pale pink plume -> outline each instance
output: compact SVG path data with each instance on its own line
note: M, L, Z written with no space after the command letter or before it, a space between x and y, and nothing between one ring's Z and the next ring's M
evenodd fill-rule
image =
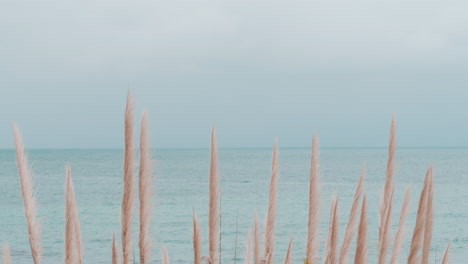
M390 261L389 264L396 264L398 259L399 254L401 250L401 247L405 233L405 227L404 225L407 214L408 214L410 194L410 189L409 185L406 189L403 200L401 208L399 222L393 244Z
M415 225L412 237L409 255L408 256L408 264L416 264L419 259L418 252L421 247L422 241L424 235L425 227L427 196L429 188L429 182L432 175L432 163L428 168L426 174L423 187L421 191Z
M5 244L2 251L2 260L3 264L11 264L11 259L9 246L6 244Z
M125 134L124 153L123 180L123 192L121 210L122 254L123 264L130 264L132 249L132 220L134 200L134 157L133 134L133 103L132 96L128 93L125 113L124 130Z
M209 264L215 264L218 257L217 254L217 249L219 236L218 231L218 224L219 218L218 205L220 192L219 189L219 177L217 161L216 138L214 125L211 132L211 144L210 161L209 184L209 223L208 227L209 231Z
M166 247L163 245L161 249L162 253L162 264L168 264L170 263L169 258L168 252Z
M271 171L271 175L269 187L269 197L267 213L266 217L266 221L264 229L264 259L266 260L266 264L273 264L274 255L274 231L276 211L276 194L277 190L278 170L278 157L277 142L275 138L273 149Z
M360 219L357 235L356 250L354 261L355 264L366 264L367 262L368 251L367 238L367 230L368 226L367 215L367 208L366 195L364 195L362 203Z
M258 218L256 211L254 215L254 216L253 243L253 263L255 264L259 264L260 262L260 230Z
M201 245L202 247L201 235L200 226L198 222L198 219L195 213L193 213L193 231L192 235L194 254L194 264L201 264L202 258L202 252Z
M449 250L451 242L449 242L444 252L443 257L441 263L442 264L449 264Z
M318 258L316 254L317 254L318 244L318 234L317 230L319 222L320 193L319 182L319 154L318 139L316 135L314 135L312 141L312 148L310 169L309 178L309 190L308 213L308 231L307 235L306 256L306 264L315 264Z
M353 199L351 208L348 222L346 227L345 232L344 238L341 246L339 258L339 264L345 264L347 261L347 256L351 242L355 232L355 223L358 215L359 209L359 200L361 196L362 191L365 172L365 169L363 168L360 175Z
M31 170L28 164L27 156L25 152L23 143L19 129L15 124L13 124L14 140L16 151L16 158L19 176L20 186L24 204L24 211L28 229L28 234L32 256L34 264L37 264L41 262L42 245L41 246L40 224L37 218L37 199L33 189L33 183Z
M335 264L336 262L337 249L338 239L338 200L337 196L333 196L331 204L330 217L329 229L326 247L324 262L324 264Z
M390 235L389 228L390 230L390 216L387 216L387 214L391 214L391 210L389 210L390 202L391 190L393 185L392 180L394 175L395 167L395 163L394 159L396 147L396 129L395 120L394 116L392 116L389 141L387 162L386 171L386 175L382 199L380 203L379 216L379 241L378 264L384 264L387 252L387 246L389 245ZM388 218L388 222L386 221Z
M252 253L251 255L252 248L252 244L251 246L252 240L252 233L250 228L247 233L247 236L245 244L244 262L242 263L247 264L251 264L252 262Z
M386 256L390 241L390 239L388 239L390 235L390 227L389 224L385 225L381 236L385 238L386 239L382 239L379 244L379 246L378 263L382 264L386 263ZM391 223L390 222L391 214L393 206L393 200L395 187L394 185L391 189L390 197L388 201L388 205L386 207L385 205L386 209L387 210L385 214L386 218L384 219L385 223Z
M150 262L152 242L150 232L151 217L153 205L152 199L153 189L153 163L150 151L150 149L147 114L144 112L141 119L140 140L140 155L139 178L139 216L140 222L139 239L140 261L141 264L145 264Z
M422 263L429 263L429 256L431 245L432 234L433 226L433 176L433 169L432 172L429 178L429 183L427 192L426 203L425 225L424 232L422 251Z
M119 259L118 247L115 235L115 231L113 234L112 245L112 264L117 264L119 263Z
M82 264L82 248L80 228L80 224L78 215L78 211L75 198L75 194L71 174L71 169L69 165L66 166L65 191L65 219L64 242L64 249L65 253L64 256L64 260L65 264Z
M293 236L291 236L288 246L288 249L287 250L285 259L284 264L290 264L291 262L291 254L292 246Z

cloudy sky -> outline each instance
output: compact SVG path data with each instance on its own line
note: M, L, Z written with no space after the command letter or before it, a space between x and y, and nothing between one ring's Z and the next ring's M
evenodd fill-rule
M322 147L381 147L386 145L391 114L395 113L398 124L399 146L404 147L468 147L468 3L464 0L307 0L274 1L270 0L174 0L168 1L72 0L0 0L0 148L13 148L11 123L15 120L22 129L26 145L31 148L122 148L123 113L126 93L129 88L135 98L137 119L145 108L150 114L152 143L157 147L208 147L210 125L216 123L219 145L223 147L270 147L276 135L281 147L309 147L313 132L319 135Z

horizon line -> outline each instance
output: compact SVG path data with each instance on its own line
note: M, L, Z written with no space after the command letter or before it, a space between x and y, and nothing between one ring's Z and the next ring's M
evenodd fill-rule
M87 147L82 148L76 147L61 147L57 148L37 147L39 148L34 147L32 148L24 148L27 150L122 150L123 152L123 148L107 147L97 147L99 148ZM428 146L424 147L414 146L407 147L397 147L397 149L468 149L468 146L455 147L451 146ZM155 150L196 150L209 149L209 147L153 147L150 149ZM388 146L370 147L352 147L340 146L338 147L320 147L320 149L388 149ZM255 149L271 149L271 147L218 147L217 149L233 150L250 149L254 150ZM280 147L280 149L309 149L312 147ZM0 151L5 150L13 150L14 152L15 148L0 148Z

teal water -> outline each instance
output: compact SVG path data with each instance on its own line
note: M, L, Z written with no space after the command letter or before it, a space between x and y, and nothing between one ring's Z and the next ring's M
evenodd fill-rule
M84 263L110 263L110 249L113 229L119 234L120 207L122 186L122 150L30 150L29 158L33 165L34 177L36 182L42 228L44 252L43 263L63 263L63 225L64 209L63 200L64 166L68 161L71 165L81 223L84 249ZM439 261L448 241L452 240L451 253L452 263L467 263L468 256L468 149L398 149L397 157L395 204L392 225L392 237L396 227L402 196L407 185L411 185L411 203L407 226L409 233L414 225L417 201L427 165L432 161L435 169L435 216L431 260ZM209 153L207 149L191 150L154 150L156 160L155 205L153 217L154 263L160 263L160 247L163 243L168 249L172 263L192 263L191 227L192 209L196 211L201 222L204 243L203 254L207 253L207 233L208 161ZM270 149L219 149L219 156L222 196L222 258L225 263L233 263L236 237L236 216L238 211L238 263L241 263L247 230L251 225L255 209L262 220L266 210L271 153ZM374 263L377 241L378 198L384 182L386 155L386 149L322 149L320 163L322 191L320 237L322 252L327 233L330 199L333 193L339 196L340 241L349 211L351 200L361 167L366 162L367 172L365 185L368 201L370 263ZM275 255L276 263L282 263L290 236L294 234L293 251L293 263L302 263L306 238L308 175L310 151L306 149L280 149L278 196ZM0 243L8 243L11 248L13 263L32 263L30 253L14 154L13 150L2 150L0 156ZM399 261L404 264L408 251L410 237L407 233Z

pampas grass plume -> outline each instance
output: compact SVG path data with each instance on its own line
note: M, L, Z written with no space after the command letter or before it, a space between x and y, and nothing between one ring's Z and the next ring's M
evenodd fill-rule
M393 115L391 122L389 140L388 155L387 160L386 175L384 187L384 191L382 197L380 205L379 218L379 238L378 261L379 264L384 264L386 256L390 238L390 221L391 209L389 208L392 204L390 198L392 191L393 186L392 181L395 169L395 164L394 159L396 147L396 130L395 119Z
M68 164L66 167L65 192L65 220L64 241L65 253L64 260L65 264L78 264L82 263L82 251L81 239L80 226L77 207L75 198L75 194L71 174L71 169Z
M443 257L441 263L442 264L448 264L449 262L449 250L451 242L449 242L444 252Z
M8 245L6 244L5 244L2 251L2 260L3 264L11 264L10 250Z
M423 238L422 255L422 263L428 263L429 261L429 254L431 246L432 233L433 227L433 170L431 170L431 174L429 178L429 183L427 191L426 203L426 207L424 234Z
M112 264L117 264L119 263L119 259L118 247L115 235L115 232L113 232L112 247Z
M170 263L169 258L168 252L166 247L163 245L161 249L162 253L162 264L168 264Z
M269 198L266 219L264 235L264 259L266 260L266 264L273 264L274 255L274 231L276 211L276 194L277 190L278 170L278 158L277 141L275 138L273 149L271 171L271 175L269 189Z
M40 231L40 224L37 218L37 200L33 188L32 174L28 164L27 156L24 151L24 147L19 128L13 123L14 139L16 154L16 159L22 196L24 204L24 211L27 223L30 246L34 264L39 264L41 261L41 255L42 251Z
M219 191L219 177L217 161L216 138L215 130L214 125L211 132L211 144L210 161L209 184L209 221L208 225L209 233L209 264L215 264L217 259L217 249L219 236L218 231L219 211L218 213Z
M325 255L324 264L335 264L336 262L336 255L338 239L338 200L337 196L333 196L332 198L330 214L330 218L329 229L326 247Z
M359 209L359 201L362 191L365 172L365 169L363 168L360 175L353 199L351 208L348 222L346 228L344 237L340 251L339 260L339 264L346 264L347 260L347 256L351 242L355 232L355 225L356 219L358 215Z
M148 130L148 121L146 112L144 112L141 119L140 140L140 155L139 178L139 218L140 222L139 239L140 261L141 264L149 263L150 259L152 243L150 233L151 216L153 204L152 200L153 188L152 190L153 180L152 174L153 172L153 164L151 158Z
M134 200L134 160L133 137L133 101L130 93L128 93L125 113L124 130L125 134L124 153L123 180L123 192L121 210L122 248L122 256L123 264L130 264L130 261L132 249L131 241L132 237L132 220Z
M367 262L368 251L367 246L367 231L368 225L366 211L367 213L367 204L366 195L364 195L362 202L360 220L357 234L356 251L354 261L355 264L366 264Z
M422 239L424 234L425 228L426 209L427 201L426 199L429 187L430 182L429 182L432 175L432 163L428 168L426 174L423 187L420 196L417 213L415 226L413 232L411 243L410 250L408 257L408 264L415 264L419 261L418 252L421 247Z
M291 262L291 255L292 245L293 237L291 236L288 246L285 259L284 264L290 264Z
M193 231L192 235L194 254L194 264L201 264L202 257L201 248L202 243L201 240L201 235L200 226L198 222L198 219L195 213L193 213Z
M308 213L308 228L306 250L306 264L314 264L317 258L316 253L317 255L318 242L317 238L318 234L317 230L319 222L319 209L320 205L319 182L319 165L318 160L319 156L318 143L318 139L316 135L314 135L312 141L312 148L310 169L309 178L309 190Z
M397 262L404 236L405 231L405 227L404 225L406 217L408 213L408 209L410 194L410 188L409 185L406 189L403 200L400 212L399 224L398 225L396 234L394 239L392 251L391 256L389 263L390 264L396 264Z

